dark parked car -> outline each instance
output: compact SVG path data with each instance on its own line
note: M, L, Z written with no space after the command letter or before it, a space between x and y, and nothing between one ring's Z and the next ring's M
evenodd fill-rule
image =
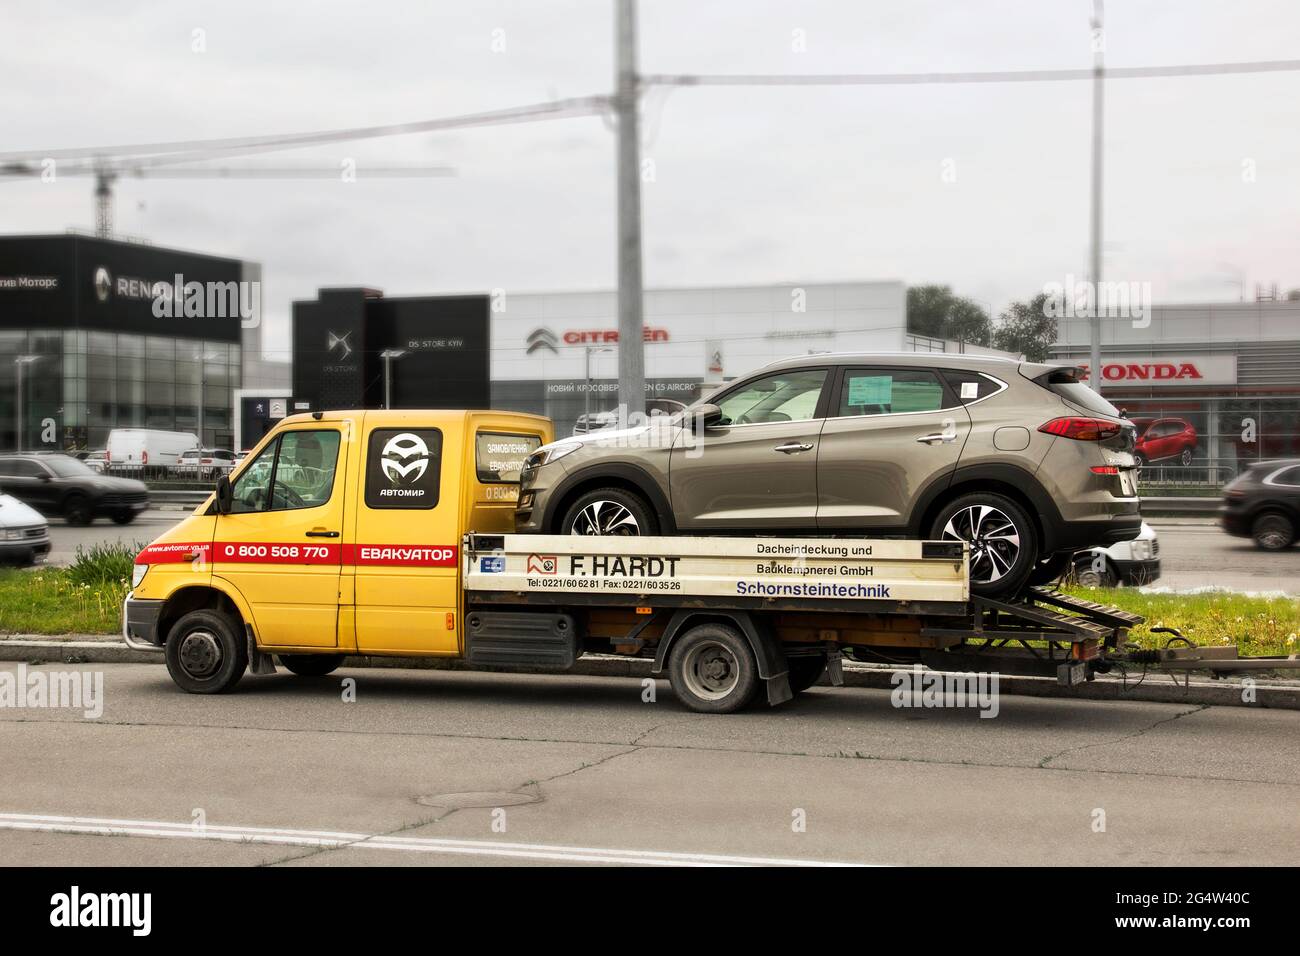
M1135 418L1133 422L1137 429L1137 433L1134 454L1139 466L1152 462L1175 459L1183 466L1190 466L1193 461L1198 438L1195 428L1185 420L1174 418L1151 419Z
M1278 551L1291 547L1300 532L1300 459L1291 459L1254 464L1224 488L1224 504L1220 512L1222 528L1230 534L1252 538L1260 549Z
M72 525L87 525L97 516L105 516L120 524L128 524L149 505L149 493L143 481L99 475L84 463L68 455L40 453L0 454L0 489L44 514L63 516Z

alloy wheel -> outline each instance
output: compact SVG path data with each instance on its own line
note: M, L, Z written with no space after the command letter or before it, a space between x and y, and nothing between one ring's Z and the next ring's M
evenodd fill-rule
M971 546L970 577L973 583L985 584L998 581L1007 574L1016 563L1021 549L1020 534L1013 520L998 508L987 505L975 505L959 510L949 519L942 532L943 540L964 540Z
M585 506L573 520L569 533L574 535L615 536L640 536L641 530L636 518L628 508L618 502L609 500L596 500Z

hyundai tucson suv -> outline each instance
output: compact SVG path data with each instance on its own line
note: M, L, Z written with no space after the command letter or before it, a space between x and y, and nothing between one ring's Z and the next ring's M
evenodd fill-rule
M815 354L781 361L722 387L678 416L654 418L640 428L606 430L545 445L526 460L515 517L516 531L591 535L766 534L963 539L971 544L971 591L988 596L1014 594L1026 584L1051 581L1068 567L1073 552L1135 538L1141 527L1132 423L1084 383L1082 369L963 354Z

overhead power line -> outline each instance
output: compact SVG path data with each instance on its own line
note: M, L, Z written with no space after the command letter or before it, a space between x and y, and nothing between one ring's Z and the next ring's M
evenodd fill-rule
M610 100L608 96L598 95L557 100L513 108L403 123L298 133L197 140L171 141L0 153L0 162L9 162L48 159L88 159L200 152L232 155L242 152L303 148L330 143L441 131L454 129L509 124L588 115L605 111Z
M640 78L643 86L817 86L964 84L1075 81L1093 79L1093 68L1044 70L853 74L645 74ZM1300 59L1216 64L1198 64L1140 67L1108 67L1105 72L1106 79L1127 79L1261 73L1300 71Z

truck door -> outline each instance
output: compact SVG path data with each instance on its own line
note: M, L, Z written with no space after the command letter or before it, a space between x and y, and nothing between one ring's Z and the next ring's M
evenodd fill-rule
M383 416L383 427L366 426L360 447L364 448L354 541L344 562L354 566L357 653L409 653L450 657L459 654L458 595L460 463L464 461L463 435L457 429L445 433L412 415L408 426L390 414Z
M340 586L347 444L343 434L344 424L311 423L281 432L233 482L233 511L216 518L212 556L213 575L228 580L250 605L260 643L271 646L336 648Z

